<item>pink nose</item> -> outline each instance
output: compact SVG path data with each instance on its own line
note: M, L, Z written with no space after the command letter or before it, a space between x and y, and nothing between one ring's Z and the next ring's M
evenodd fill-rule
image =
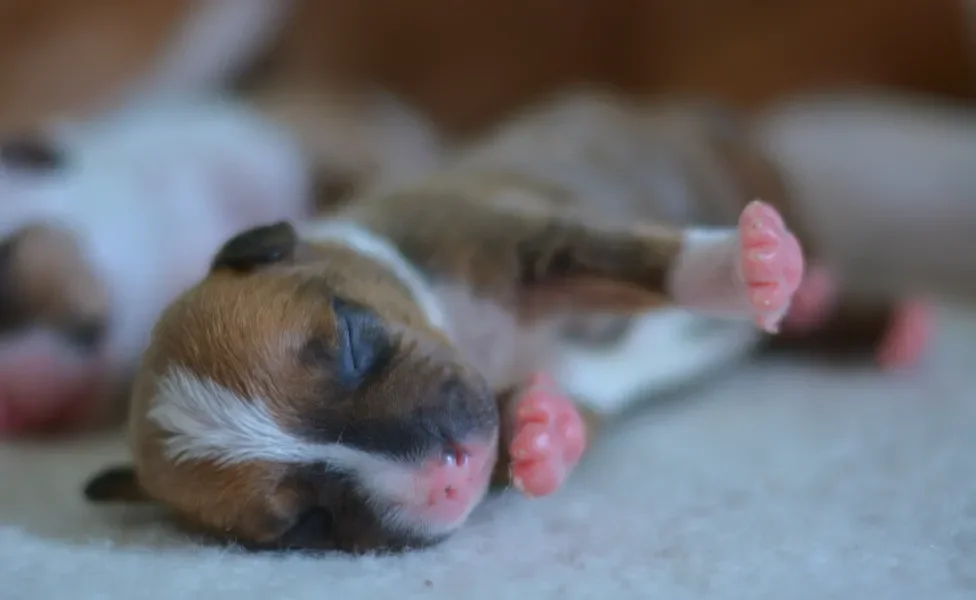
M494 447L481 441L463 447L457 446L447 449L443 455L431 461L417 472L415 476L416 485L421 492L420 502L406 503L414 517L435 526L456 525L480 500L486 489L494 461Z
M90 423L97 412L104 378L96 358L75 356L53 343L47 344L18 340L5 344L0 353L0 436L25 435L71 431L79 429Z

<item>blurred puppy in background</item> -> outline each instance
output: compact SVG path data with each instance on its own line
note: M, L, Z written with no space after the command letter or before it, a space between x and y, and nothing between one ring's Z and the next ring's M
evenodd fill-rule
M950 199L941 205L961 228L971 176L973 119L967 108L948 113L930 105L891 104L881 113L873 102L833 102L763 113L792 95L866 85L965 101L972 97L972 42L961 0L801 0L760 10L747 3L576 0L558 3L542 0L468 3L316 0L168 0L155 2L20 0L0 7L1 53L0 146L0 234L3 238L0 356L0 434L91 426L112 414L160 308L203 274L214 251L234 232L276 219L302 219L368 186L392 186L434 168L453 147L470 142L517 107L578 82L602 84L625 94L703 98L758 115L738 130L733 119L702 117L713 133L689 142L759 144L806 211L833 216L830 202L853 202L877 218L884 203L899 207L909 223L932 196ZM905 341L892 362L911 362L924 343L925 310L892 311L869 309L875 337ZM815 270L796 331L824 330L843 276ZM656 171L690 194L703 174L665 159ZM930 235L946 222L931 212L909 232ZM959 260L946 262L949 275L966 266ZM915 268L924 275L936 257L930 256ZM833 319L845 331L850 321ZM834 239L821 244L828 254Z

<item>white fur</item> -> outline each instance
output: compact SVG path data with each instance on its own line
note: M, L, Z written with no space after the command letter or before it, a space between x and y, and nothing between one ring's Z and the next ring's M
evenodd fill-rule
M157 394L148 413L148 419L170 434L165 443L167 458L177 463L185 461L210 460L221 466L261 460L276 462L310 462L328 453L329 446L320 447L303 441L283 431L263 400L245 398L209 380L201 378L182 368L174 368L159 378Z
M471 365L485 377L491 389L500 390L522 384L550 356L554 338L553 324L531 326L523 322L507 307L490 297L475 295L470 286L456 283L435 285L434 291L444 304L451 327L452 339Z
M254 397L244 397L208 379L203 378L181 366L169 370L158 379L158 389L146 417L168 434L164 442L165 457L177 464L187 461L207 460L221 466L257 461L292 464L324 463L331 470L351 474L369 500L385 505L394 504L408 509L384 514L390 524L436 533L444 532L466 519L467 511L454 523L434 523L417 517L427 506L430 486L417 476L416 469L406 464L338 443L316 443L303 440L282 428L263 399ZM468 511L476 504L479 498L475 497Z
M200 377L181 366L169 370L158 381L158 390L146 417L169 434L165 442L165 456L176 463L204 460L223 466L255 461L267 461L277 463L328 463L332 469L356 474L370 491L390 494L399 491L390 482L408 476L406 468L372 454L337 443L314 443L303 440L281 428L264 399L243 397L211 380Z
M361 254L378 262L392 271L395 275L409 290L432 326L447 332L449 328L443 305L418 270L387 240L375 234L361 225L348 221L335 219L319 221L307 224L300 228L301 237L309 240L338 242Z
M307 212L306 171L297 148L286 134L235 103L211 100L161 104L87 124L60 128L56 142L64 148L69 163L64 170L51 173L27 173L0 168L0 197L8 199L0 205L0 237L7 237L26 225L40 221L66 226L78 236L87 258L109 287L113 312L107 351L110 361L128 363L141 353L153 323L164 306L205 272L210 259L222 243L239 230L271 220L302 217Z
M737 229L728 228L702 229L686 230L681 252L670 275L669 289L676 304L684 308L725 316L751 316L741 268L742 249Z
M630 404L663 395L725 365L749 355L761 338L761 334L751 323L721 319L712 319L679 309L666 309L646 314L635 321L624 340L608 349L594 349L568 344L558 349L554 356L549 370L564 390L598 413L610 416L627 408Z

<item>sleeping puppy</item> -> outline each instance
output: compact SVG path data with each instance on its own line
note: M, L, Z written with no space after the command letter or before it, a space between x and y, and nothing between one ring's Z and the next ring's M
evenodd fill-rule
M553 135L534 139L539 160L511 165L501 138L438 173L392 190L360 195L332 217L295 225L284 222L249 229L229 239L214 257L208 275L168 307L156 325L134 387L128 430L135 465L107 470L92 480L85 491L91 500L149 500L165 504L189 528L254 548L319 548L357 552L418 547L442 541L461 526L495 481L536 497L554 492L577 464L595 431L616 409L573 403L560 382L546 383L539 373L560 371L568 323L599 315L651 316L664 308L729 320L729 334L747 348L758 330L775 333L803 276L800 245L773 206L730 192L708 197L737 216L731 226L671 226L655 218L662 207L652 193L660 180L645 176L655 146L642 119L626 121L629 136L600 127L570 138L580 146L569 146ZM640 381L656 356L630 356L631 380ZM582 103L610 116L625 114L590 101ZM530 116L531 121L559 116L559 107ZM585 129L590 121L571 120Z
M206 277L166 308L154 330L134 387L128 433L135 463L101 472L85 488L89 500L159 501L189 528L254 548L321 548L356 552L424 546L444 539L461 526L492 483L513 485L532 497L554 492L576 465L596 432L643 396L695 370L713 369L721 357L745 356L783 323L803 279L804 261L796 238L775 207L748 199L765 195L801 217L798 227L853 251L872 215L839 211L830 219L791 204L794 198L757 151L746 143L736 151L703 133L720 131L721 116L706 110L638 108L606 96L576 95L529 112L436 174L389 190L357 196L334 216L296 226L285 222L256 227L230 238L216 254ZM582 348L566 332L611 314L631 319L609 353ZM897 238L880 242L892 265L869 264L883 279L900 271L899 259L920 254ZM683 323L697 327L694 353L685 354L653 325ZM793 157L831 149L813 144L790 145L772 124L763 137ZM860 257L827 251L819 256L837 272L856 275ZM935 168L919 160L921 177ZM686 142L676 146L668 125Z

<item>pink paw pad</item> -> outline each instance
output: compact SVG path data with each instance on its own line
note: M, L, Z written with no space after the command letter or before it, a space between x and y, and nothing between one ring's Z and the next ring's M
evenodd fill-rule
M922 355L929 344L935 328L933 309L923 302L907 302L896 309L892 324L879 344L877 358L880 365L888 370L909 367L920 361Z
M532 381L519 402L514 414L515 430L509 449L511 460L511 474L513 485L528 496L543 496L556 491L579 461L587 444L585 424L574 403L557 389L554 383L541 375Z
M796 237L787 229L781 216L772 206L755 200L747 206L740 217L739 230L742 254L741 275L747 290L748 300L754 312L756 325L768 332L773 333L778 331L780 322L786 314L803 278L804 261L800 245Z

